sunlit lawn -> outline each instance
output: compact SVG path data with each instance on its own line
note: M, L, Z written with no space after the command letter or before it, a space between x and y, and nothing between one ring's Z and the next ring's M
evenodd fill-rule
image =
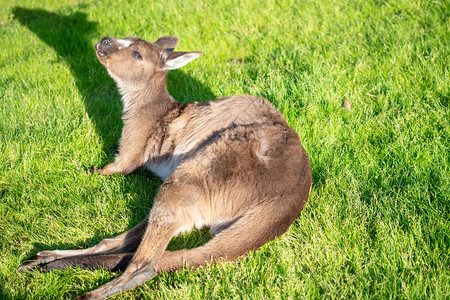
M102 36L137 36L152 41L163 35L176 35L179 39L178 49L182 51L203 51L204 55L191 64L169 74L169 92L180 101L203 101L231 94L251 94L265 97L277 107L300 136L311 159L314 183L309 200L302 214L285 235L239 261L160 275L143 286L115 297L131 299L299 298L375 298L442 299L450 297L450 231L449 40L449 1L207 1L26 1L2 1L0 11L0 298L70 299L119 276L112 272L75 269L45 273L15 271L22 261L41 250L85 248L129 229L145 217L161 182L148 171L128 176L95 177L86 171L86 166L103 165L113 160L121 129L121 102L113 82L95 57L93 46ZM169 249L201 246L209 237L205 230L175 237ZM343 109L344 100L350 103L351 109Z

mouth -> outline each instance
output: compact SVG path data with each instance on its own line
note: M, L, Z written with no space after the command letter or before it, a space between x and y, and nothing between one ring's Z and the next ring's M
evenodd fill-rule
M99 58L103 58L107 56L106 54L100 51L99 47L101 43L102 42L99 42L95 44L95 48L97 51L97 55Z

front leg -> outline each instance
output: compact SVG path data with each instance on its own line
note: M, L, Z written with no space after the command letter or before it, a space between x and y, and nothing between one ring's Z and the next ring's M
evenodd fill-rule
M129 153L124 151L120 153L122 154L117 155L114 162L109 164L102 168L93 167L89 168L89 171L94 174L98 174L106 176L117 174L127 175L141 168L144 162L144 154L139 152Z
M123 146L119 153L116 157L114 162L109 164L102 168L98 168L94 166L88 169L92 174L98 174L107 176L115 174L119 174L126 175L138 170L141 169L145 161L144 147L136 147L142 149L140 152L138 149L128 149Z
M88 169L92 173L104 175L122 174L124 175L132 173L142 167L147 158L146 150L149 147L148 140L150 130L144 125L138 126L125 123L119 148L114 162L109 164L102 168L92 167Z

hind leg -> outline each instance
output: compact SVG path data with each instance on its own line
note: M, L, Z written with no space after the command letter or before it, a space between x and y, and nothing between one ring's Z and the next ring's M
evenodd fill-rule
M148 221L148 216L145 219L133 228L125 232L114 238L106 239L103 240L98 244L92 247L86 249L72 250L63 250L43 251L39 252L36 256L32 257L30 261L26 261L18 267L18 271L24 271L32 269L40 265L44 265L59 259L64 258L78 256L83 256L95 254L104 254L125 253L138 246L145 231ZM51 268L47 268L48 271Z
M260 247L265 243L278 237L284 233L295 219L298 214L295 209L286 214L281 213L274 209L267 208L263 211L259 208L249 212L233 222L229 226L204 245L193 249L185 249L174 251L165 251L158 262L157 271L171 272L187 266L192 267L200 266L215 262L219 259L233 260L247 253ZM101 268L114 271L124 271L131 261L133 256L132 252L121 254L95 255L90 255L75 257L69 257L52 262L42 268L43 271L54 269L61 269L73 266L85 268ZM261 216L261 212L266 214L271 211L270 216Z
M166 212L161 213L161 209L156 208L151 214L148 227L140 245L135 255L131 254L90 255L83 257L66 258L61 261L72 265L76 264L82 267L105 267L111 269L125 269L124 273L118 278L89 293L83 295L78 299L103 299L126 290L139 286L152 278L161 271L171 272L185 266L194 267L216 262L220 259L233 260L249 252L282 235L300 213L301 207L280 209L280 205L267 204L249 210L243 215L237 218L225 229L204 245L193 249L173 251L164 251L174 233L179 229L183 222L178 222ZM58 260L50 264L57 264Z
M76 256L65 257L60 259L57 259L44 265L40 269L40 271L45 272L52 270L60 270L72 267L79 267L85 269L101 269L108 270L114 272L120 271L124 271L131 261L135 253L119 253L117 254L92 254Z
M281 216L279 220L265 220L256 213L252 214L250 213L232 222L229 227L216 235L204 245L193 249L184 249L173 251L165 251L158 262L157 272L163 271L170 272L180 269L186 266L193 267L205 265L209 263L213 263L221 258L229 260L233 260L244 255L248 252L258 248L268 241L277 238L285 232L295 216L292 217L286 216L285 221ZM42 268L43 271L54 269L61 269L73 266L77 266L83 268L101 268L113 271L124 271L132 259L133 253L124 253L122 254L94 255L90 255L75 257L69 257L52 262Z
M118 293L141 285L153 277L157 274L157 265L160 258L163 254L169 242L176 231L180 228L181 224L173 214L168 211L167 207L154 207L150 213L149 224L143 237L141 243L132 259L121 276L113 281L107 283L95 290L81 296L79 299L104 299Z
M174 182L168 179L160 190L155 200L154 205L148 217L148 224L137 251L121 276L114 280L105 284L97 289L81 296L80 299L103 299L118 293L141 285L156 275L158 271L158 263L174 234L183 228L194 226L193 219L194 211L199 198L203 196L200 189L192 186ZM182 210L180 205L184 205L190 203L191 207L184 206Z

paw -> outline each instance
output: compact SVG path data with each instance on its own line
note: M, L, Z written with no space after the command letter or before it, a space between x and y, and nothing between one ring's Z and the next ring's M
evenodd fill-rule
M17 268L17 271L27 271L35 268L38 266L44 265L57 259L57 255L53 254L52 251L43 251L41 252L40 252L23 263Z
M88 168L88 171L93 174L101 174L101 168L99 168L95 166L92 166Z
M89 172L93 174L98 174L106 176L112 175L118 173L114 171L115 169L114 164L112 163L107 165L103 168L99 168L95 166L88 168Z

